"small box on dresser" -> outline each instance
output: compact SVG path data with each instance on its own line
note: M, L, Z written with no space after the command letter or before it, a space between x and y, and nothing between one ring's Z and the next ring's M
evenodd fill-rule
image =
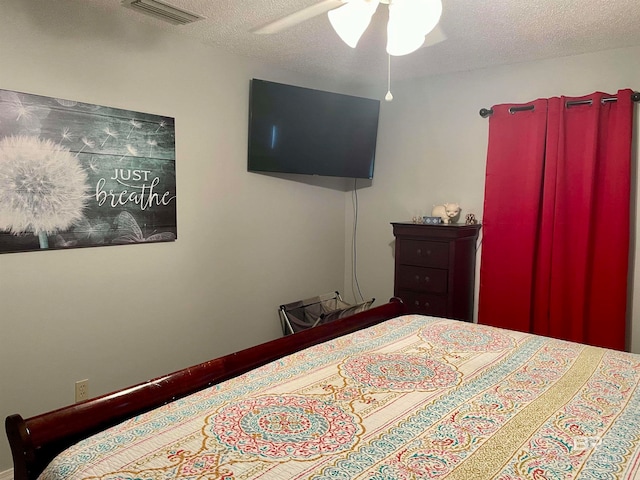
M394 295L401 298L412 313L451 318L471 322L473 318L476 246L480 225L454 224L418 224L407 222L392 223L394 235L396 239L395 260Z

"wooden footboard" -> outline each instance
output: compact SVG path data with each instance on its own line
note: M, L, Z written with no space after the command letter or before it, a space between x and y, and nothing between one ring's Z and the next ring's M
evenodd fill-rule
M82 439L144 412L246 372L289 354L357 330L362 329L406 313L405 305L398 298L392 298L388 303L337 321L281 338L191 367L130 387L79 403L26 419L17 414L6 417L5 426L13 457L15 480L35 480L50 461L63 450Z

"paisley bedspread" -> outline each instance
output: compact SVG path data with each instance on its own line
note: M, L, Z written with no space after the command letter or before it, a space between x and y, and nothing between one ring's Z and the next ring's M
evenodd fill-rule
M58 457L42 475L42 479L160 480L171 479L344 479L399 480L440 478L469 480L496 479L640 479L640 356L462 322L415 315L409 315L312 347L128 421L77 444Z

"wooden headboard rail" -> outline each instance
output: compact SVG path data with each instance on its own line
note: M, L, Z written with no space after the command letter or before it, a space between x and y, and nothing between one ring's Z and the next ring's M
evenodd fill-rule
M399 298L392 298L388 303L333 322L268 342L154 379L89 400L26 419L17 414L6 417L5 426L13 457L15 480L35 480L53 458L65 449L82 439L135 416L212 385L234 377L282 357L311 346L367 327L406 313L406 307Z

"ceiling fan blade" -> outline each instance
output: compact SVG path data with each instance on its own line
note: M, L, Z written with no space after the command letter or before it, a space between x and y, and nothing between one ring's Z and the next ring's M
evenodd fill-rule
M447 37L445 33L442 29L438 23L425 37L425 41L423 47L433 46L447 39Z
M277 33L317 16L327 12L344 4L346 0L322 0L315 4L297 11L291 14L285 16L279 19L256 28L250 31L257 34L270 34Z

